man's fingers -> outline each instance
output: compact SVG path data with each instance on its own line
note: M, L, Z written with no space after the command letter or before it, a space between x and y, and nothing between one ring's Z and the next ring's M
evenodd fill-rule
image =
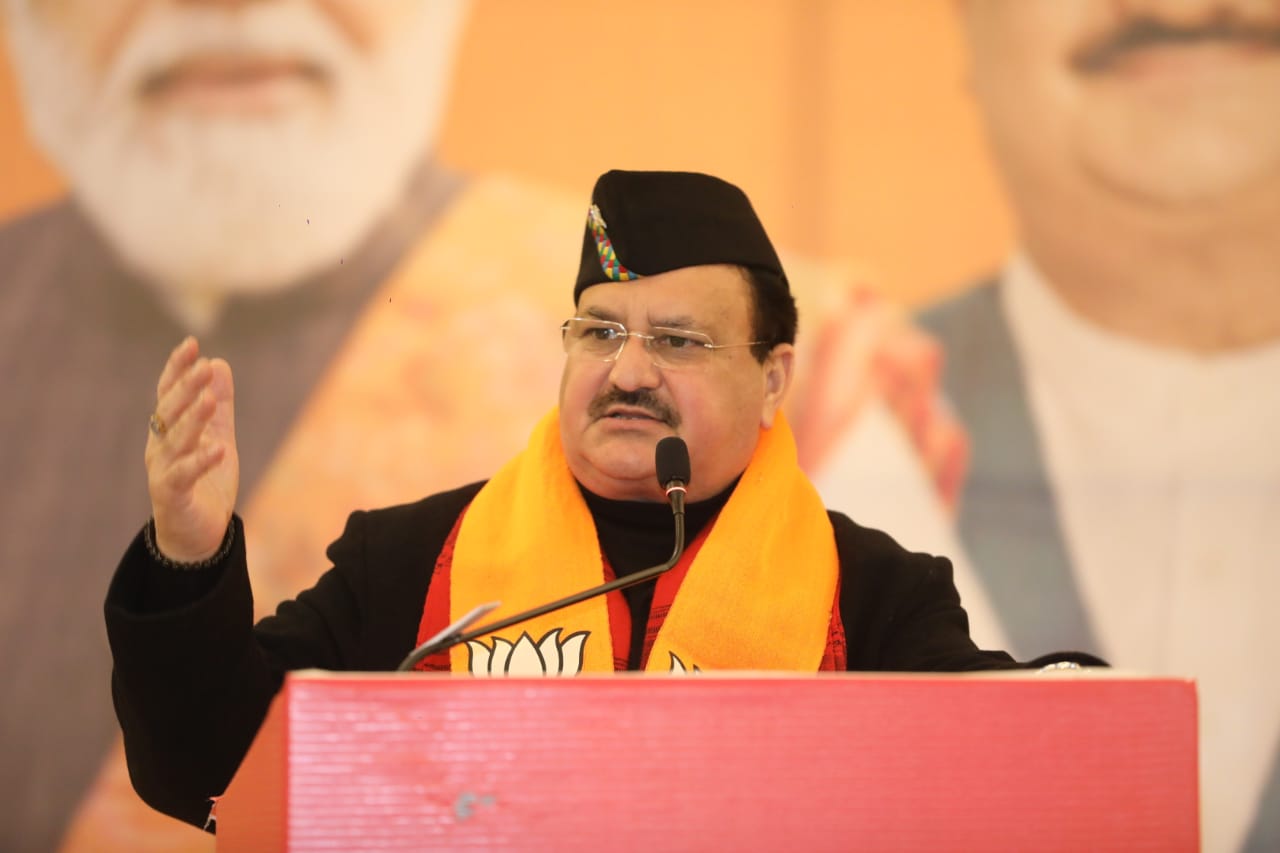
M200 478L217 465L225 457L226 447L220 443L202 446L190 452L170 460L159 474L159 484L165 492L171 495L177 495L190 491Z
M167 437L177 426L189 407L195 402L210 383L212 376L211 366L207 359L198 359L186 368L185 372L176 378L167 390L157 401L155 413L164 425L163 433Z
M157 399L162 398L187 369L199 357L199 349L198 342L193 336L188 336L181 341L171 352L162 371L157 387Z
M225 360L219 358L211 360L210 365L211 375L208 388L217 402L218 411L217 416L217 427L230 435L234 433L234 386L231 368Z
M902 427L944 501L953 508L968 468L968 439L960 423L950 414L941 396L942 348L934 338L906 318L901 311L870 293L856 293L821 331L815 348L814 362L795 425L798 450L802 466L811 471L819 466L840 435L855 422L868 397L879 394Z
M211 376L211 387L219 400L227 400L233 398L233 387L232 372L229 364L224 358L211 358L210 362Z
M903 325L885 338L875 356L875 371L882 382L887 395L920 393L932 394L940 382L942 358L941 346L930 336L915 326Z
M904 324L900 310L869 289L860 288L850 292L843 304L825 319L817 337L806 377L797 389L792 411L795 416L793 422L801 465L810 471L819 467L840 436L854 425L868 399L881 389L877 363L881 351Z
M199 453L202 441L208 432L209 426L217 410L218 402L208 387L200 390L195 398L174 421L165 421L166 426L162 435L149 435L145 455L148 468L165 472L192 455ZM171 395L177 390L171 389Z
M919 453L940 497L948 508L954 510L967 472L970 453L968 437L960 423L950 414L944 405L932 409L930 419L920 432L916 442Z
M914 328L903 328L893 339L888 341L877 355L875 369L876 380L882 395L895 416L907 429L918 446L922 444L923 436L922 432L933 420L940 401L941 348L930 336Z
M216 411L217 402L211 391L206 388L200 391L195 399L184 410L175 422L169 423L162 442L166 452L172 459L187 453L197 447Z

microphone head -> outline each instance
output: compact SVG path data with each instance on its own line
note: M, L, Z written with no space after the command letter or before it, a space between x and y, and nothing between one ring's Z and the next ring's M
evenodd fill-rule
M657 477L660 487L665 490L669 488L674 480L683 485L687 485L691 475L691 466L687 446L683 439L675 436L669 436L662 439L657 443L655 453L655 465Z

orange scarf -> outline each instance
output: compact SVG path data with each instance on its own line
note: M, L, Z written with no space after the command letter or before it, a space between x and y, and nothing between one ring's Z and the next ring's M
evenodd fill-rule
M735 669L817 671L826 648L839 569L832 527L818 494L797 465L794 439L782 414L771 429L763 430L754 456L692 562L655 639L648 665L649 670ZM554 410L537 425L526 449L500 470L477 494L460 523L450 571L450 618L454 620L481 602L499 600L503 605L489 616L492 621L604 582L604 564L592 517L570 472L560 443L558 413ZM514 626L499 636L453 648L450 665L455 672L487 670L489 655L502 657L510 674L605 672L615 668L606 598L598 597Z

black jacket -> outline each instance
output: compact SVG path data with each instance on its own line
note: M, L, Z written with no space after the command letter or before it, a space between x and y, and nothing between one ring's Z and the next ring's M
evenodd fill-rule
M351 515L343 534L327 551L333 566L313 587L281 605L274 615L252 625L253 607L240 522L234 519L232 552L216 566L194 572L165 571L152 560L140 534L129 547L111 583L104 611L114 662L112 686L133 784L143 799L158 810L199 826L206 822L210 796L222 793L239 765L287 671L306 668L346 671L392 671L414 646L435 559L455 521L482 485L478 483L405 505ZM847 639L849 671L955 671L1017 667L1008 654L979 651L971 640L947 559L908 552L882 532L860 527L842 514L831 512L841 569L839 608Z

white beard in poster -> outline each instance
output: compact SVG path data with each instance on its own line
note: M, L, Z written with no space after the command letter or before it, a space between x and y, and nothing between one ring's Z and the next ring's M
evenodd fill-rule
M8 30L32 133L64 175L79 202L126 265L144 277L196 327L230 293L277 291L340 261L362 241L403 192L409 175L426 157L438 131L464 3L423 3L406 24L375 45L356 45L320 10L308 3L270 2L235 8L181 4L150 4L130 26L102 74L95 72L47 17L24 0L11 0Z

